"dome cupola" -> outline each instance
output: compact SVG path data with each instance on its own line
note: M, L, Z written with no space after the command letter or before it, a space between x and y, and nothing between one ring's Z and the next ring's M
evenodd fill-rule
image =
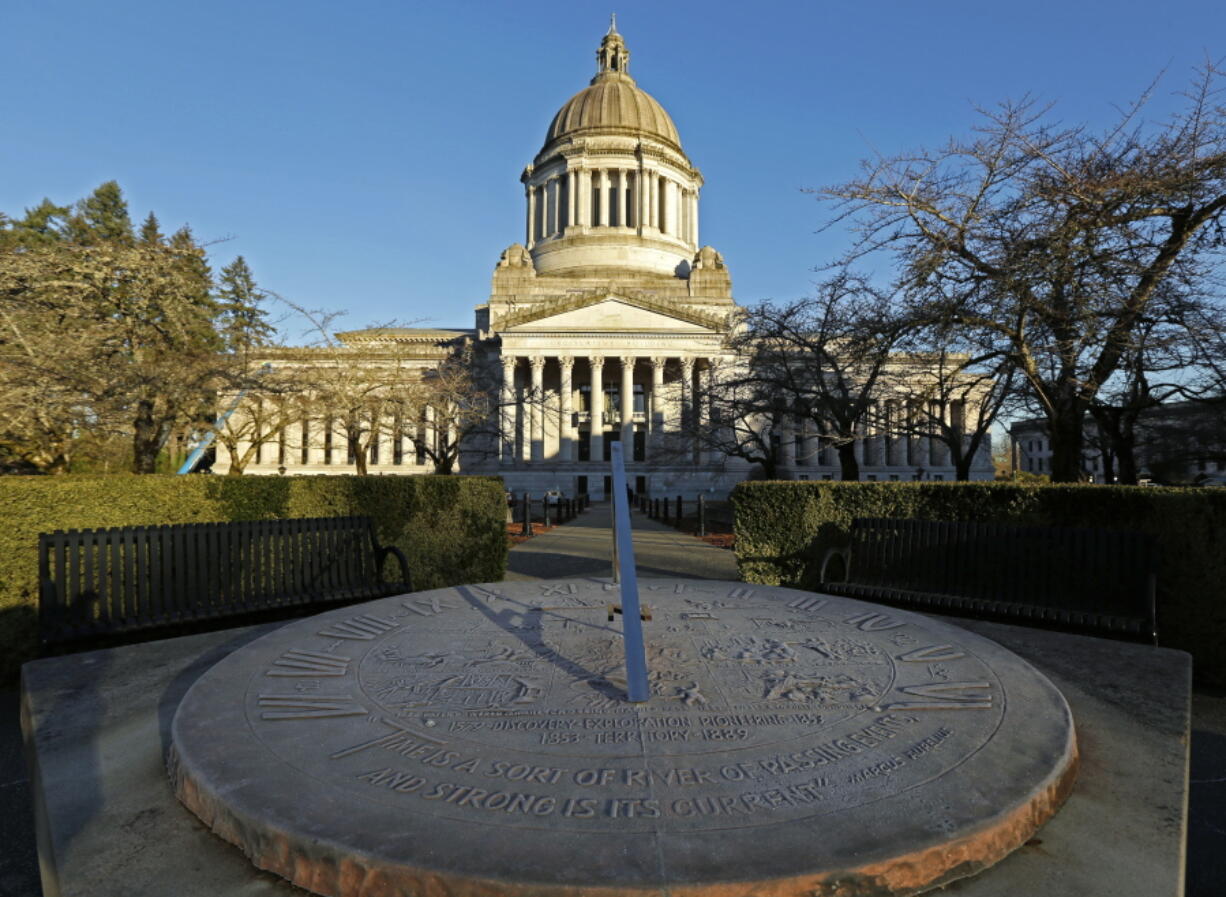
M703 178L683 152L676 126L661 104L639 87L629 73L630 52L613 19L596 52L597 70L589 85L566 102L551 121L542 149L523 173L527 203L527 245L538 273L604 268L625 268L684 277L698 246L698 197Z

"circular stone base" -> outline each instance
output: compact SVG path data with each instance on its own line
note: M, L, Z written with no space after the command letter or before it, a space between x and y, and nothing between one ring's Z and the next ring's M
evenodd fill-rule
M912 894L981 870L1022 844L1057 808L1070 790L1077 764L1073 723L1066 701L1044 676L996 643L917 614L800 591L715 581L643 580L640 590L652 697L644 705L626 702L618 589L596 579L467 586L389 598L294 622L238 650L201 677L184 698L174 720L169 769L178 797L220 836L239 846L256 864L320 894L390 897L669 895L848 897Z

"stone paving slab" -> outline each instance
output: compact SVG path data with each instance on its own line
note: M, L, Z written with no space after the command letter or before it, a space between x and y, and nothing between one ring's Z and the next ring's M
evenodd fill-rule
M28 746L37 758L33 786L47 896L134 897L303 894L299 889L252 868L243 855L211 833L174 799L164 768L171 718L187 688L220 658L271 629L272 625L211 633L27 663L23 673L23 713ZM1181 652L1000 625L958 622L1001 643L1046 673L1065 694L1077 721L1083 766L1075 789L1061 813L1029 844L983 875L954 885L947 892L967 897L1039 894L1050 897L1182 897L1186 815L1190 658Z
M612 542L611 504L603 503L591 507L572 521L514 547L509 553L506 580L512 581L610 575ZM689 534L680 532L636 511L632 516L633 540L637 570L640 577L675 577L726 580L739 580L734 552L711 545Z

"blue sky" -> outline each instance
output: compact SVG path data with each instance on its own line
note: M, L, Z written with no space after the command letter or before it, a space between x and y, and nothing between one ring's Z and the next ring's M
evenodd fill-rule
M152 208L168 230L189 222L219 266L242 253L262 284L307 307L347 311L344 328L394 321L470 327L473 307L487 299L490 274L502 248L523 238L522 167L532 159L558 106L588 83L611 4L538 2L531 3L215 0L207 4L78 0L2 0L0 18L6 88L0 95L0 210L15 215L47 196L60 203L77 199L107 179L120 181L137 221ZM846 237L837 231L818 234L824 211L803 189L846 180L865 156L934 145L972 126L975 107L1028 94L1056 104L1055 115L1065 122L1104 123L1165 70L1151 113L1161 115L1203 59L1226 57L1226 2L1046 2L704 3L619 1L612 6L632 54L631 73L673 116L688 154L705 175L701 238L725 254L739 302L802 297Z

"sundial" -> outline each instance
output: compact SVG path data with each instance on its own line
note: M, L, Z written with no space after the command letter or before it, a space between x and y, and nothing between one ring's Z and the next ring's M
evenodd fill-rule
M648 694L646 702L629 701L619 587L596 578L464 586L389 598L294 622L234 652L201 677L184 698L174 721L170 771L179 798L220 836L242 848L256 865L323 895L575 897L579 895L681 895L837 897L914 894L981 870L1025 842L1058 807L1071 788L1077 760L1073 721L1063 697L1043 675L995 642L917 614L801 591L719 581L640 580Z

